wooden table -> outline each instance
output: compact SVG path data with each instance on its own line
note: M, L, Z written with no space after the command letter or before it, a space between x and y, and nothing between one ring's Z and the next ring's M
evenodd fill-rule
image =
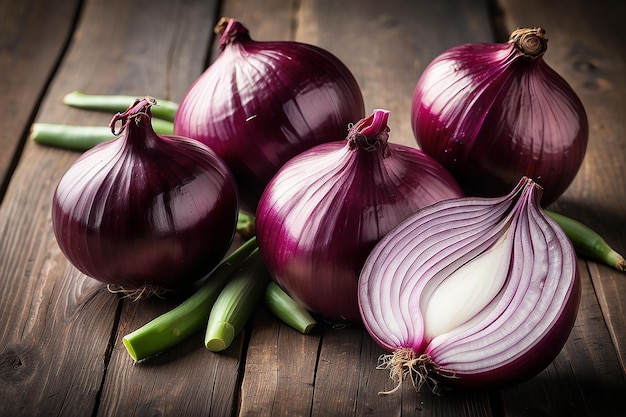
M414 144L408 116L412 91L424 67L446 48L466 42L503 41L515 27L544 26L550 39L546 60L575 88L586 107L590 123L590 141L585 161L573 185L551 208L592 225L620 252L626 253L626 39L623 34L624 1L411 0L263 0L163 0L141 1L117 0L3 1L0 6L0 239L0 415L4 416L392 416L626 416L626 274L580 258L583 294L579 317L564 350L544 372L527 382L501 390L450 393L439 397L427 391L416 393L408 386L395 395L381 396L377 392L393 387L387 372L374 369L381 352L359 325L340 329L325 325L306 337L277 321L261 308L246 330L226 352L217 355L204 349L201 334L152 359L135 365L122 346L121 337L175 305L180 300L133 302L110 293L97 282L81 274L68 263L57 246L50 224L50 205L53 188L78 153L34 144L26 138L32 121L106 126L112 115L81 111L63 106L62 97L72 89L93 93L143 95L179 100L191 83L216 56L212 28L220 16L234 17L246 24L255 40L299 40L326 48L345 62L361 84L368 112L379 106L391 110L392 141Z

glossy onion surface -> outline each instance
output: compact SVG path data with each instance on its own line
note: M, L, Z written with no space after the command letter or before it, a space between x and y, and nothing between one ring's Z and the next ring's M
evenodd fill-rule
M216 60L193 84L182 100L174 122L174 133L200 140L214 150L227 164L235 175L240 191L242 207L253 213L265 186L282 165L292 157L319 143L344 139L349 125L364 117L364 103L358 84L346 66L330 53L316 46L290 41L260 42L251 40L247 29L231 18L222 34L220 45L222 51Z
M60 180L53 197L52 219L55 236L62 251L74 266L87 275L108 284L114 284L128 291L148 286L163 289L176 289L197 280L212 269L228 249L234 236L238 210L238 197L235 181L227 166L206 146L194 140L181 137L156 135L150 126L149 108L127 123L123 136L96 146L79 157Z
M346 141L337 141L320 145L302 153L288 162L270 182L260 201L257 213L257 236L259 248L273 278L291 296L310 310L336 322L360 321L357 299L357 281L360 270L368 254L378 240L400 222L420 208L438 201L461 196L462 192L450 174L434 160L415 148L387 142L388 130L386 123L388 112L377 110L373 115L360 121L351 130Z
M446 167L455 177L467 195L498 197L506 194L514 187L522 176L529 176L544 188L542 204L546 206L557 199L572 182L584 158L588 139L588 121L581 101L566 81L549 66L543 58L547 43L542 30L538 29L522 38L513 36L510 43L470 44L453 47L436 58L425 70L417 83L412 102L412 126L419 147Z
M462 198L435 204L420 211L400 224L380 241L367 259L360 276L359 301L364 324L376 342L390 354L381 359L390 367L412 363L416 372L411 377L414 381L438 381L448 385L471 387L497 387L521 381L537 374L555 358L565 343L575 322L580 298L580 286L574 250L565 233L539 206L541 188L525 177L505 198Z

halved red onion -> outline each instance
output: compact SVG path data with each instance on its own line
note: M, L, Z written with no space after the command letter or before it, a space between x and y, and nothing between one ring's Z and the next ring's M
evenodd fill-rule
M81 155L62 177L54 192L52 208L52 224L59 247L74 266L87 275L136 296L146 296L163 291L181 288L201 278L216 265L228 249L234 236L239 207L236 183L227 166L211 149L196 140L175 136L157 135L151 125L151 107L156 100L147 97L137 101L125 112L114 117L110 125L115 134L123 133L120 137L100 144ZM116 130L116 123L122 123L120 131Z
M400 222L419 209L438 201L461 196L462 192L450 174L434 160L415 148L388 142L388 111L376 110L372 115L361 120L351 128L346 140L319 145L291 159L270 182L260 200L256 220L258 245L267 267L276 282L292 297L307 308L329 320L337 322L360 321L357 299L357 282L359 273L367 256L377 241Z
M548 46L544 29L534 28L514 31L508 43L489 43L467 44L451 48L432 61L422 74L415 88L412 104L412 126L419 147L446 167L455 177L467 195L497 197L508 193L523 175L529 177L543 187L542 205L546 206L557 199L570 185L582 164L588 140L588 120L582 103L568 83L544 61L543 56Z
M280 167L292 157L318 144L344 138L349 124L364 117L364 102L357 82L347 67L336 57L324 49L304 43L288 41L261 42L252 40L246 27L234 19L223 19L215 30L222 35L219 42L221 54L194 83L182 99L174 121L174 133L199 140L213 149L230 167L238 183L243 208L253 213L264 188Z
M382 356L379 366L390 369L399 386L403 378L410 378L418 388L426 381L450 386L489 387L506 385L532 377L546 367L559 353L570 333L576 318L580 296L580 286L574 249L564 232L540 207L541 188L529 178L523 178L510 194L502 198L461 198L438 203L423 209L400 224L380 241L367 259L360 276L359 303L365 327L379 345L389 353Z

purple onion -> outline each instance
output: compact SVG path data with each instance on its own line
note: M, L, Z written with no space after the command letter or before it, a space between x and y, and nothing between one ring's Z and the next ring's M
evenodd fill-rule
M543 56L548 46L544 30L537 28L516 30L508 43L467 44L451 48L436 58L425 70L417 83L412 102L412 126L419 147L442 164L452 173L467 195L497 197L508 193L523 175L531 178L544 188L542 205L546 206L557 199L570 185L582 164L588 140L588 121L581 101L566 81L544 61Z
M214 62L194 83L182 99L174 121L174 133L197 139L209 146L225 161L235 175L240 191L242 207L253 213L265 186L282 165L294 156L315 145L344 138L350 123L364 117L364 103L358 84L346 66L330 53L316 46L291 41L259 42L251 40L248 30L235 19L225 20L215 29L221 33L220 43L221 53Z
M340 322L360 322L357 298L357 280L365 259L378 240L399 223L419 209L435 202L461 196L462 192L450 174L434 160L415 148L388 142L387 111L377 110L370 116L361 120L352 127L346 141L336 141L319 145L291 159L276 175L268 185L259 202L256 220L258 245L269 271L277 283L293 298L310 310L331 321Z
M147 296L154 292L181 288L201 278L213 268L226 252L233 240L238 214L238 192L233 176L223 161L208 147L195 140L182 137L157 135L152 128L150 106L156 103L153 98L147 97L137 101L124 113L115 115L111 123L112 131L118 122L122 123L123 136L98 145L81 155L62 177L54 193L52 208L52 224L58 244L71 263L86 275L130 293Z
M559 353L572 330L577 314L581 292L576 255L569 239L558 225L539 205L542 189L530 179L524 177L509 195L499 198L466 197L437 203L421 210L401 223L380 240L365 262L359 281L359 304L366 329L387 354L381 356L379 366L390 370L399 387L404 379L410 379L418 389L427 382L435 391L445 385L477 388L499 387L528 379L543 370Z

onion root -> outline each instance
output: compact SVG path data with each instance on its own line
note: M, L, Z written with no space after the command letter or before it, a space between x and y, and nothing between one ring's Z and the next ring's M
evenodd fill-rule
M123 298L129 298L134 302L142 300L146 300L153 297L164 298L163 296L167 293L172 291L167 289L147 284L142 286L138 288L127 289L117 285L112 284L108 284L107 289L110 293L117 294L122 294Z
M431 376L433 372L443 376L454 378L454 375L441 370L432 360L429 354L417 354L412 348L400 348L389 354L383 354L378 359L378 364L376 369L382 370L386 369L389 370L391 379L398 382L392 390L379 392L379 395L386 395L391 394L399 390L402 386L404 380L409 379L416 391L420 391L423 385L426 384L430 387L432 392L438 396L441 392L441 387L438 381Z

